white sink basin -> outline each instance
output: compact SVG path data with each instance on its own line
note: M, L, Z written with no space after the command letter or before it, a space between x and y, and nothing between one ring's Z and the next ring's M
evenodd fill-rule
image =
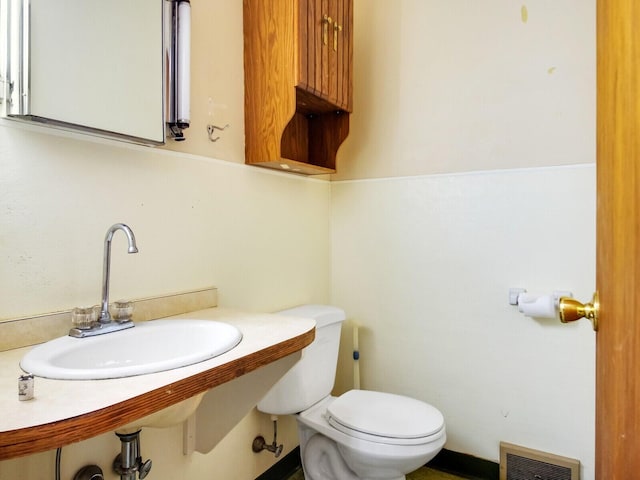
M120 378L169 370L197 363L220 355L234 348L242 340L242 334L235 326L215 321L188 319L175 319L173 320L157 320L139 323L133 328L87 338L60 337L35 347L22 358L20 365L22 369L37 376L54 379L81 380Z

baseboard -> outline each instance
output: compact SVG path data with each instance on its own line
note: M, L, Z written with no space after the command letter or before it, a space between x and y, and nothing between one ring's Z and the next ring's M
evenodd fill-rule
M299 447L296 447L284 457L275 464L256 479L257 480L282 480L288 478L301 467L300 452Z
M494 462L469 455L443 449L437 456L428 463L428 467L455 475L461 476L470 480L499 480L499 464ZM261 475L255 480L280 480L285 479L292 475L301 466L299 446L289 453Z
M438 470L467 478L470 480L499 480L499 464L494 462L469 455L443 449L437 456L428 463L428 467Z

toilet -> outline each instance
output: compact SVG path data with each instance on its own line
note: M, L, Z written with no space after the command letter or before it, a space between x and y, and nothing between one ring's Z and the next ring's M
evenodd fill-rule
M344 311L336 307L323 305L304 305L276 313L282 315L315 319L316 323L316 339L303 350L301 359L275 384L257 406L259 411L273 415L295 414L297 420L302 464L306 480L405 480L405 474L414 471L432 459L444 446L446 439L444 419L441 413L431 405L409 397L387 393L363 390L351 390L336 398L330 395L335 380L341 325L346 317Z

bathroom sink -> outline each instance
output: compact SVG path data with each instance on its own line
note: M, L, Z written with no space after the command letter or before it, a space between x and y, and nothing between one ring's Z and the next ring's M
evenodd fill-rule
M193 319L166 319L139 323L133 328L87 338L75 338L68 336L55 339L33 348L22 358L20 365L23 370L34 375L52 379L75 380L90 380L119 378L165 371L197 363L220 355L234 348L242 340L242 334L235 326L222 322Z

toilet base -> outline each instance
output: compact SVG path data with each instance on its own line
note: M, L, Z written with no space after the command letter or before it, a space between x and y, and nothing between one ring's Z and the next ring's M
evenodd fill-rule
M311 435L305 443L304 454L301 448L301 457L305 480L407 480L405 475L390 477L384 474L384 467L382 470L376 469L376 474L375 478L358 476L350 467L344 459L334 441L320 434L316 433ZM371 470L370 464L366 469Z
M443 429L429 444L396 446L366 441L349 436L333 428L324 417L327 406L333 401L334 397L328 397L297 416L301 458L306 480L406 480L405 474L418 469L434 457L442 448L447 439Z

